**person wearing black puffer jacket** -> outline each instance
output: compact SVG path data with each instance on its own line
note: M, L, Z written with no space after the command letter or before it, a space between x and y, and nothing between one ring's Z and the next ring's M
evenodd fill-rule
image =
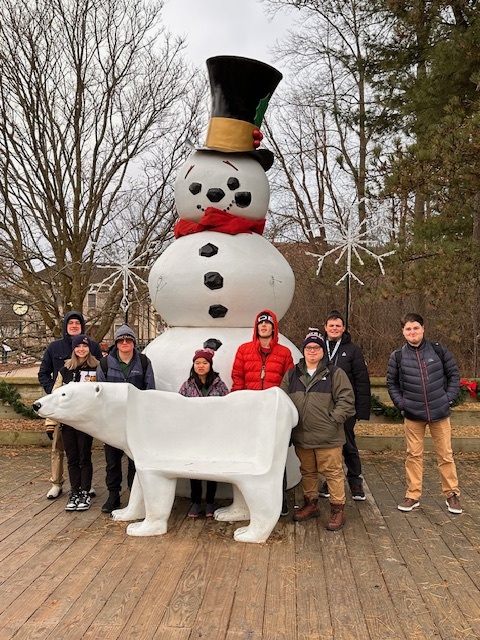
M370 379L364 356L360 347L352 342L343 317L339 311L333 309L328 316L324 324L326 349L328 362L337 366L346 372L355 394L355 415L348 418L344 424L344 428L346 441L343 447L343 456L347 470L347 479L353 500L362 501L366 500L363 485L362 467L354 431L357 420L370 420L371 394ZM326 481L320 489L320 497L329 497L330 493Z
M62 333L63 337L50 343L45 351L39 368L38 379L47 394L51 393L59 371L64 365L65 361L72 356L72 341L75 336L85 333L85 321L82 312L72 310L66 313L63 322ZM59 425L54 421L47 419L46 426L47 436L52 440L51 459L51 479L52 485L47 494L49 500L55 499L61 495L63 490L64 476L63 464L64 454L62 435ZM97 342L91 339L91 354L99 360L102 356L102 351ZM95 492L91 488L90 492L93 497Z
M437 458L443 493L449 513L457 514L462 513L456 468L454 461L451 440L450 409L460 391L460 375L455 359L446 347L429 341L424 338L424 322L421 315L409 312L401 320L402 329L406 342L402 349L393 352L390 356L386 378L388 391L395 406L403 413L407 448L407 456L405 464L407 485L405 500L397 506L400 511L409 512L420 506L419 500L422 493L424 440L426 426L429 426Z

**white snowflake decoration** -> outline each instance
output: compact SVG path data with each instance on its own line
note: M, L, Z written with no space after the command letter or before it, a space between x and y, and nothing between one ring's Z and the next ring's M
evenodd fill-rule
M378 224L366 231L361 231L361 224L352 220L352 215L348 215L346 226L342 219L338 223L338 229L340 236L338 243L331 249L322 255L309 252L305 254L318 258L318 266L316 276L320 273L325 259L339 251L335 264L339 263L345 254L346 256L346 272L335 284L337 286L347 278L352 278L361 285L365 285L352 270L352 258L354 254L360 265L365 265L359 252L362 251L375 258L382 274L385 275L385 271L383 265L383 259L388 256L392 255L396 251L390 251L386 253L378 255L366 247L372 242L369 239L374 232L383 226Z

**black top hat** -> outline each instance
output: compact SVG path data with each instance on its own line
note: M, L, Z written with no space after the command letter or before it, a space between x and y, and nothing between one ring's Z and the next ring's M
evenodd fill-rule
M240 152L249 153L267 170L273 165L273 153L265 149L257 149L263 136L259 131L269 101L282 77L281 73L271 66L256 60L232 56L219 56L208 59L206 63L209 75L212 100L212 111L205 145L206 149L228 152Z

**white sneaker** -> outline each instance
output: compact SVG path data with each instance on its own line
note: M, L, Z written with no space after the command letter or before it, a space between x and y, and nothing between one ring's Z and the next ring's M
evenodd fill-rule
M52 485L52 486L46 495L47 495L47 499L55 499L57 498L62 494L63 490L61 485L53 484Z
M78 511L82 511L87 510L90 508L91 504L91 499L87 491L81 491L78 497L76 506L76 510Z

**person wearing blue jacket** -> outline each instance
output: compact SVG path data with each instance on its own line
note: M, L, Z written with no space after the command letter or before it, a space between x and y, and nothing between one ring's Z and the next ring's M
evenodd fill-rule
M96 377L98 382L130 383L139 389L155 389L155 380L151 362L144 354L140 354L136 348L136 336L134 332L128 325L124 324L115 331L114 338L115 345L110 351L108 355L101 360L97 368ZM120 495L122 483L122 463L123 451L106 443L104 447L106 462L106 483L110 496L101 508L102 513L110 513L120 506ZM130 491L131 489L135 473L134 462L128 457L127 484Z
M45 351L39 368L38 379L47 394L51 393L59 372L67 359L71 358L72 350L72 341L75 336L85 333L85 321L82 312L72 310L66 313L63 322L62 333L63 337L50 343ZM46 434L52 440L51 461L51 478L52 486L47 494L47 499L55 499L62 494L64 479L64 450L61 430L56 422L46 420ZM91 354L98 359L102 358L102 352L98 343L91 339Z
M404 417L404 425L407 448L407 457L405 462L407 489L404 501L397 506L400 511L409 512L420 506L419 500L422 493L424 440L426 427L428 424L436 453L442 488L448 511L455 514L462 513L457 473L452 451L450 418L451 408L460 390L460 375L455 359L448 349L442 345L426 340L423 317L415 313L406 313L401 320L402 330L406 343L401 349L393 352L390 356L386 378L388 391L394 404Z

